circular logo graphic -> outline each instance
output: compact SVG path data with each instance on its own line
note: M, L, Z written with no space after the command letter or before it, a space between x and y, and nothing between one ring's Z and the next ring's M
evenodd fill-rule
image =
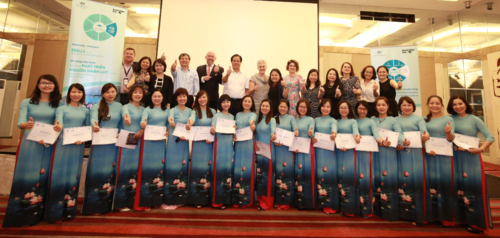
M109 18L104 15L100 14L93 14L86 18L84 22L84 26L83 27L86 34L88 36L92 39L98 41L104 41L112 37L115 37L117 28L116 23L113 23Z
M409 67L405 65L402 61L398 60L390 60L383 64L389 69L389 73L388 78L394 80L399 81L399 80L403 81L410 75L410 71Z

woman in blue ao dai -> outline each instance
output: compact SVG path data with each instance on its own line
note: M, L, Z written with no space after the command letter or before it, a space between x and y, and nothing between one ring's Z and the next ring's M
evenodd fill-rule
M255 176L254 138L244 141L239 141L235 136L234 157L234 169L233 173L234 185L232 189L232 203L234 207L246 207L252 205L254 196ZM241 100L240 106L244 111L236 114L236 125L237 129L242 129L248 127L255 132L257 115L255 113L255 105L252 96L248 95ZM259 176L260 171L257 171L257 176Z
M387 136L382 143L379 143L379 153L375 157L372 164L372 168L374 179L374 187L375 201L373 204L374 213L378 215L383 219L391 221L399 220L399 207L398 160L396 148L390 147L391 143ZM379 97L375 99L376 112L372 119L375 122L376 126L387 130L399 133L398 143L400 147L404 140L404 137L400 126L397 120L391 116L391 112L389 110L389 101L384 97Z
M54 153L51 172L50 173L50 187L45 218L46 222L60 222L65 219L73 219L77 211L77 204L80 178L80 174L82 167L85 146L82 141L78 141L73 144L63 145L64 132L62 132L62 136L57 143ZM90 126L90 113L88 109L82 106L85 102L85 92L84 87L80 84L73 84L69 87L66 99L66 104L57 108L56 113L56 123L57 131L62 131L63 128L72 128L86 126Z
M275 205L281 210L288 210L294 201L294 193L295 189L294 172L295 168L294 157L294 152L289 151L289 147L277 142L275 142L272 148L272 157L274 161L274 166L276 173L276 180ZM288 114L290 105L287 99L281 99L278 108L279 114L275 116L276 127L288 131L295 132L297 138L299 134L297 128L296 122L294 117Z
M197 208L201 208L203 206L209 205L212 197L211 188L213 184L212 179L212 163L214 154L213 153L213 141L205 140L207 141L192 141L192 154L191 165L189 173L189 192L188 203L193 205ZM214 116L217 111L209 107L209 98L207 92L203 90L200 90L197 95L190 119L188 122L189 126L204 127L210 127Z
M173 210L187 203L188 195L188 189L189 155L189 142L186 138L174 136L173 133L175 129L176 123L186 124L188 121L191 114L192 110L185 105L188 100L188 91L182 87L176 90L174 97L177 101L177 107L170 109L168 123L169 121L170 131L165 154L166 161L164 165L164 179L165 183L163 201L165 206L162 206L163 209L169 210Z
M28 140L27 137L35 122L41 122L53 125L56 113L56 108L61 105L61 96L56 78L51 75L43 75L38 78L37 84L30 98L24 99L21 103L19 111L18 127L25 130L19 144L16 159L16 163L12 185L5 215L3 223L3 227L17 227L35 225L43 220L44 216L47 186L49 181L51 162L54 146L50 145L45 146L43 140L37 142Z
M459 146L454 152L453 160L454 160L454 194L456 195L455 204L455 219L459 221L466 226L468 231L476 234L492 228L491 215L488 196L486 189L484 173L484 168L481 153L493 143L495 139L488 129L485 123L480 119L472 114L472 108L466 99L460 95L455 95L450 98L447 110L452 116L455 123L455 132L467 136L476 137L480 131L486 139L483 144L478 148L470 148L467 150Z

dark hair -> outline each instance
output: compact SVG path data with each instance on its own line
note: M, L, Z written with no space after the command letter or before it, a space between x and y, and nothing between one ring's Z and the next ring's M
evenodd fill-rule
M208 101L209 103L209 97L208 93L204 90L201 90L197 93L196 98L194 104L193 110L195 110L198 115L198 119L202 119L202 113L201 108L199 102L199 98L204 95L206 95L207 99L206 112L207 118L212 118L213 116L211 109L209 106Z
M348 105L348 110L349 110L347 118L350 119L355 119L354 114L352 110L352 108L349 103L349 102L345 100L340 100L342 101L339 101L336 107L335 113L335 117L338 119L340 119L342 118L339 111L341 105L345 103Z
M372 114L371 110L372 110L368 102L364 100L359 100L361 101L358 101L355 107L355 114L359 116L358 109L360 105L361 107L361 105L365 107L366 109L367 107L367 113L366 117L369 118L373 115Z
M386 104L388 108L387 113L388 116L392 116L392 113L390 109L389 111L389 102L387 98L383 96L380 96L376 98L374 102L375 106L375 110L374 115L375 117L379 117L379 113L377 109L376 109L378 101L384 101Z
M398 111L402 113L401 107L404 101L405 101L413 106L413 112L417 111L416 110L416 105L414 101L411 97L407 96L406 96L399 98L398 107Z
M54 89L50 94L50 101L49 103L53 109L58 107L62 97L60 90L59 92L59 87L58 82L54 76L49 74L44 74L46 75L41 75L38 80L36 86L33 91L31 95L30 104L34 104L38 106L41 95L41 91L39 88L39 84L42 78L43 79L50 81L55 84L54 85Z
M457 115L457 113L453 108L453 101L456 99L461 99L466 106L466 108L465 113L470 114L473 112L473 109L470 104L464 96L460 95L455 95L450 97L447 107L447 112L452 115Z
M437 95L432 95L428 98L427 102L427 106L429 104L431 99L434 98L438 98L442 105L443 105L443 101L441 97ZM429 112L426 117L425 122L429 122L430 121L432 116L432 113L429 109Z
M306 89L308 89L309 88L311 83L309 77L310 79L310 75L315 72L317 75L318 76L316 81L315 84L315 88L321 86L319 78L319 74L318 70L314 69L311 69L308 74L306 81Z
M130 47L129 47L125 49L124 52L124 53L129 50L132 50L134 53L135 56L135 49Z
M333 106L331 100L328 98L324 98L324 100L323 98L319 104L318 109L318 110L320 113L322 117L321 107L322 107L327 103L329 103L331 108L333 108ZM330 111L329 116L331 113Z
M268 103L270 107L270 110L266 118L265 123L268 124L269 124L270 120L272 119L274 115L273 116L273 111L271 107L272 103L273 102L269 99L263 99L261 103L259 109L258 118L258 122L256 123L260 123L263 117L262 111L261 108L263 107L261 107L263 103Z
M75 83L71 85L70 86L67 92L66 103L69 104L71 103L70 92L71 92L73 88L75 88L83 93L82 97L79 102L83 105L85 102L85 96L86 96L84 87L80 84L79 83Z
M189 60L191 60L190 55L186 53L181 53L178 58L180 60L183 56L187 56Z
M186 95L187 98L189 95L188 91L184 88L178 88L175 92L173 96L177 102L177 97L183 94Z
M109 121L111 117L112 116L108 116L109 112L109 107L106 101L104 96L102 96L102 95L108 91L112 88L114 88L117 93L118 93L117 89L115 85L111 83L104 84L101 90L101 94L102 97L99 103L98 116L99 125L101 121Z
M141 65L142 61L147 59L149 62L149 66L147 70L147 73L148 71L149 75L152 75L152 69L151 71L152 66L151 62L152 62L150 57L145 56L141 58L138 62L138 65L137 63L135 68L134 66L134 72L135 74L139 74L142 70L142 66Z
M288 100L286 99L281 99L279 102L278 107L278 109L280 104L281 106L281 103L285 103L288 109L286 110L289 110L290 106L290 104ZM280 120L279 118L280 114L278 110L278 114L275 116L276 124L278 125L280 124Z
M341 68L341 73L342 71L343 67L346 63L347 64L351 67L351 72L349 76L349 77L354 76L355 76L354 69L351 63L349 62L345 62L343 64L342 62ZM344 77L343 73L342 72L342 77Z
M298 61L297 61L293 59L289 60L287 63L286 69L288 72L289 68L289 65L292 63L294 63L296 67L296 72L300 71L299 70L299 65Z
M163 72L165 72L167 67L166 64L166 63L163 59L159 58L157 59L156 59L151 67L154 72L156 73L155 67L156 63L159 63L164 66L164 68Z
M162 92L161 92L161 88L156 88L151 94L151 103L150 108L153 109L154 107L154 105L152 101L153 94L156 92L160 92L160 94L161 94L163 98L164 97ZM162 100L161 103L161 109L164 110L167 108L167 102L164 100Z
M140 88L143 94L143 96L141 100L141 102L142 102L144 98L146 93L145 94L145 90L143 86L138 85L134 85L129 91L128 93L128 97L129 101L133 101L133 94L136 90L136 89Z
M231 63L234 57L239 57L240 59L240 64L242 62L242 58L241 55L237 54L233 54L235 55L231 56Z
M255 112L255 102L252 96L250 95L246 95L240 100L240 104L239 106L242 111L243 109L243 102L245 98L250 97L252 102L252 105L250 109L251 112Z
M306 116L310 116L311 114L311 109L310 102L306 99L302 99L298 101L296 105L297 105L296 108L296 112L298 116L300 116L299 109L299 107L301 103L305 103L307 107L307 109Z
M389 73L389 71L387 67L383 65L382 65L378 67L376 72L378 75L378 73L381 68L385 68L386 72Z
M367 65L369 66L365 66L361 72L361 78L365 79L365 73L368 68L371 68L373 70L373 74L371 79L374 80L377 78L377 74L375 68L371 65Z
M221 105L222 103L223 102L227 100L227 101L231 102L231 98L228 96L230 95L224 94L220 96L219 101L217 108L218 110L222 112L223 110Z
M279 86L282 80L283 80L282 75L279 69L275 68L271 70L269 76L268 82L271 87L272 88L276 86ZM279 76L279 78L280 78L278 83L275 84L277 85L272 85L274 84L271 79L271 76L273 72L277 72Z
M327 71L326 76L325 84L322 86L326 88L329 84L328 75L333 69L334 73L335 71L336 77L333 87L342 85L342 83L339 77L339 75L338 71L334 68L331 68Z

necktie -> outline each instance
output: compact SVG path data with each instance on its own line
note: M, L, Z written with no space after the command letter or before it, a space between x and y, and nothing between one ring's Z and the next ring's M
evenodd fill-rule
M210 72L212 72L210 70L211 66L209 65L207 65L207 75L210 76Z

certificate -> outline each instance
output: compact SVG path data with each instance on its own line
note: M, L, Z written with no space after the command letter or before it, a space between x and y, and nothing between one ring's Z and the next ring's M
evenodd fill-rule
M395 132L378 127L378 131L380 136L385 140L387 137L390 143L391 141L390 147L396 148L398 144L399 133L397 132Z
M430 153L430 151L433 151L438 155L453 156L453 143L449 142L447 139L443 138L430 137L430 139L425 142L425 148L427 153Z
M30 131L27 137L27 140L35 141L37 142L41 140L43 140L45 145L46 144L50 144L51 145L55 143L60 134L60 132L56 132L53 127L55 126L50 124L35 121L33 127Z
M298 137L294 137L294 139L292 144L289 148L289 151L293 151L294 152L297 150L301 153L309 154L310 152L310 146L311 140L308 138Z
M410 142L410 146L407 147L410 148L422 148L422 140L420 131L413 131L411 132L403 132L405 139L409 140ZM392 146L392 141L391 144Z
M356 150L358 151L377 152L379 151L379 147L377 142L373 136L368 136L362 135L360 139L360 143L358 144L356 144Z
M284 144L282 145L289 146L289 148L292 144L294 139L294 133L290 131L279 128L276 128L276 140L273 142Z
M197 141L204 141L208 140L209 141L214 142L214 138L215 136L210 133L210 131L211 127L203 127L199 126L201 127L192 127L192 131L193 129L195 132L194 139L192 140Z
M73 144L78 141L84 142L92 140L92 133L93 129L90 125L85 127L80 127L66 128L64 129L63 140L63 145L72 144Z
M165 135L168 127L162 126L147 125L144 134L144 140L156 141L165 140L166 140L167 137Z
M173 135L179 137L179 138L183 137L187 140L188 140L192 141L194 137L195 131L191 129L192 130L187 131L185 127L186 125L187 124L180 123L176 123L175 129L174 130Z
M335 141L331 140L329 134L327 134L316 132L314 137L318 140L317 142L313 144L313 147L319 148L327 150L334 151L335 149Z
M271 159L271 152L270 145L267 144L259 141L256 141L256 146L260 147L259 148L259 151L256 151L256 154L261 155L269 159Z
M345 148L348 149L352 149L356 148L356 143L354 139L354 136L351 134L338 133L336 136L336 141L335 139L336 147L339 149Z
M236 130L235 135L237 141L243 141L252 140L253 138L253 132L250 127L246 127L241 129Z
M121 130L119 136L115 145L119 147L130 149L135 149L138 144L138 140L136 140L133 138L135 134L135 133L125 130Z
M112 144L116 144L117 140L118 129L116 128L100 128L99 132L93 132L92 141L92 145L101 145Z
M456 145L461 147L467 150L471 148L479 148L479 138L475 137L473 137L461 134L455 133L455 137L453 141Z
M216 129L215 127L217 133L228 134L235 134L236 131L234 127L235 123L235 121L233 120L222 118L217 118L216 127Z

